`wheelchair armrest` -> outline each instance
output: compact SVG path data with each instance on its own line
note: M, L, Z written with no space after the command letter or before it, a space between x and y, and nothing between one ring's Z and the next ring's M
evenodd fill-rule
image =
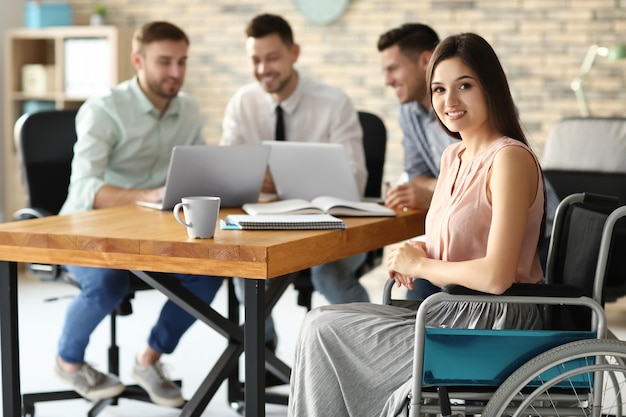
M480 291L471 289L461 285L455 284L450 284L442 287L441 291L447 293L457 295L494 295Z
M573 286L557 284L539 284L517 283L514 284L501 295L506 296L532 296L555 297L579 297L583 295L581 289ZM442 291L450 294L465 295L493 295L491 294L470 289L461 285L451 284L442 288Z
M24 220L36 218L40 218L49 216L53 214L47 210L42 208L38 208L26 207L28 208L23 208L16 211L13 215L13 220L19 221L20 220Z
M573 286L558 284L539 284L515 283L501 295L504 296L526 296L545 297L576 298L584 295L580 288ZM450 284L442 288L442 292L454 295L468 295L491 296L495 295L475 290L456 284ZM393 279L388 279L385 284L382 304L391 304L391 292L395 282Z

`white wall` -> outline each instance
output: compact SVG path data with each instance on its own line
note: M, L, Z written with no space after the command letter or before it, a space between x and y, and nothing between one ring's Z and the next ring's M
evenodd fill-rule
M0 32L2 35L2 39L0 43L0 61L3 65L0 65L0 97L2 98L0 101L0 137L4 134L5 130L3 125L5 120L4 115L4 96L6 93L4 90L4 35L6 30L13 27L19 27L23 25L23 10L24 0L0 0ZM0 222L7 221L7 215L4 211L5 203L5 197L3 192L0 192ZM4 158L3 151L4 147L0 145L0 175L3 176L5 171L3 164ZM2 138L2 144L6 140L11 140L11 138Z

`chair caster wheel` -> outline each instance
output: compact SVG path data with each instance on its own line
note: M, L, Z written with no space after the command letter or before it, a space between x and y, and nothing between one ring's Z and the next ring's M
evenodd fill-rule
M244 403L241 401L237 402L232 402L230 403L230 407L239 414L243 416L244 414Z
M35 408L34 404L22 404L22 417L34 417L35 413Z

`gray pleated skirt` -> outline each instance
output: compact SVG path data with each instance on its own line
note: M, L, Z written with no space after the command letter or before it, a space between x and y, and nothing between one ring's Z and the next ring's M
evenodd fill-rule
M326 306L314 309L305 317L298 340L295 363L292 371L289 416L294 417L364 417L403 416L406 411L405 403L411 384L416 310L402 307L364 303L354 303ZM538 307L531 305L516 305L477 303L443 303L427 315L427 327L483 328L488 329L536 329L541 327L541 317Z

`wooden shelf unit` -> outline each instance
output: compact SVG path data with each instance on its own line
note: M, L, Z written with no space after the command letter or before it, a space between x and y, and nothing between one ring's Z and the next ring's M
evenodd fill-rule
M2 190L4 194L4 206L0 212L5 218L0 220L9 221L13 212L25 204L24 195L13 136L13 130L16 120L22 115L24 104L29 100L51 102L56 109L77 108L87 99L86 95L67 94L64 88L65 80L65 41L69 39L107 39L110 46L108 59L110 79L110 87L132 77L135 71L130 61L132 35L135 29L110 26L70 26L66 27L50 27L37 29L19 28L8 30L5 34L5 52L4 61L5 69L4 92L4 152ZM22 67L28 64L54 65L54 91L37 94L22 92L21 77Z

